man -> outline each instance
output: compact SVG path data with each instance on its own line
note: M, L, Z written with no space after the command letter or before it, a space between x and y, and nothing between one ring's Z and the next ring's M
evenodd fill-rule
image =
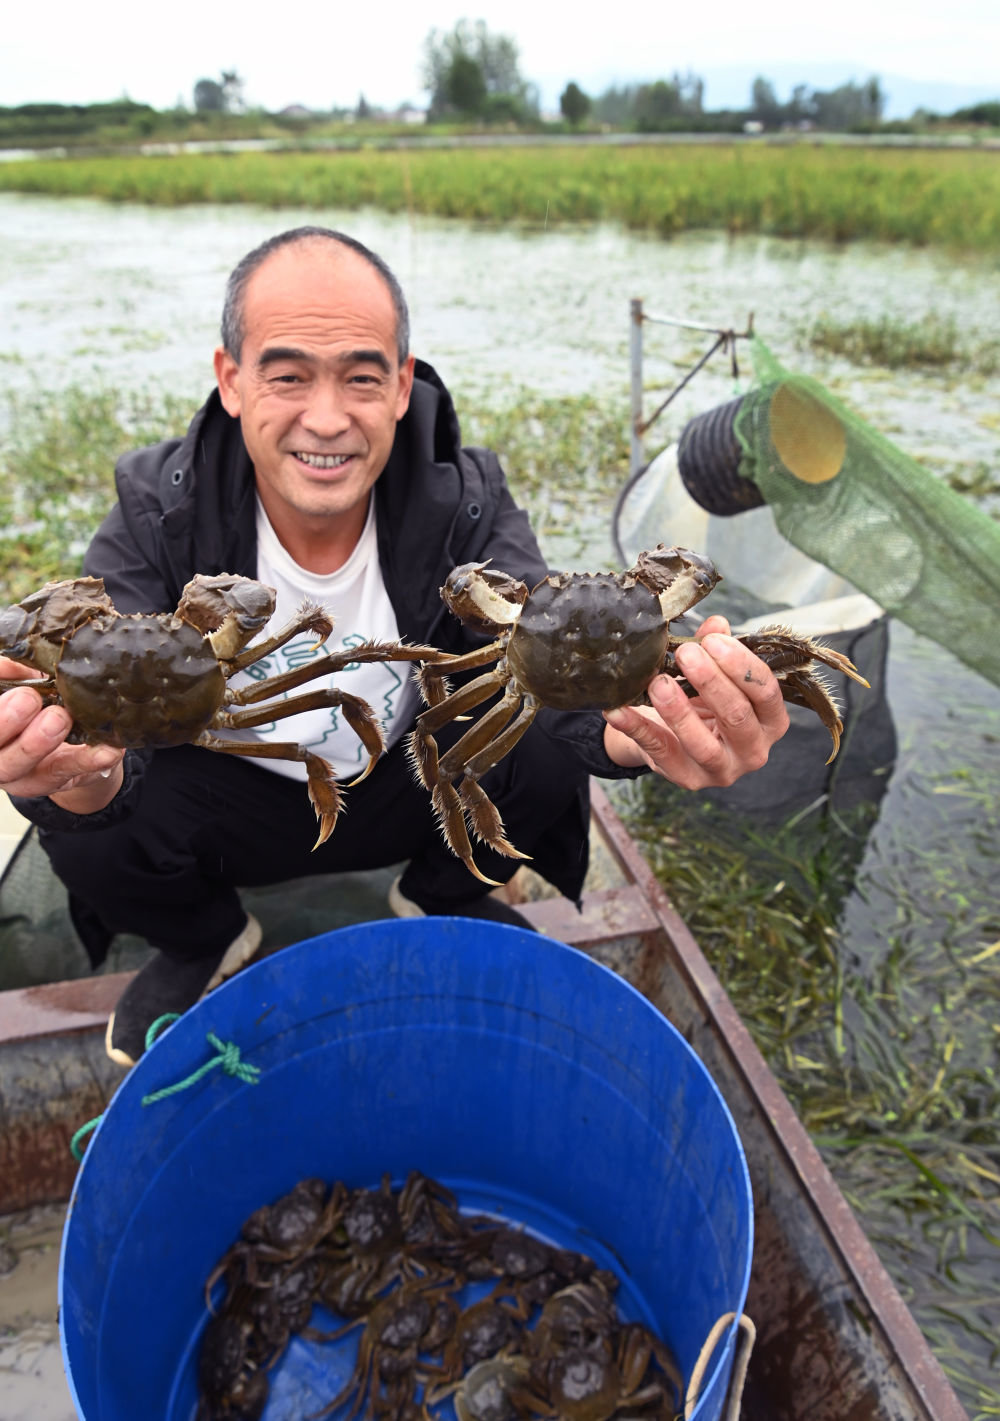
M230 276L215 369L217 387L184 437L126 455L117 467L118 502L95 536L84 563L123 612L173 611L185 582L196 573L238 572L279 588L276 628L305 593L329 606L348 647L367 637L433 644L458 653L481 643L444 609L437 591L453 565L486 560L532 585L547 571L525 515L513 502L495 455L462 449L452 401L434 371L408 353L408 309L397 281L379 257L347 236L324 229L302 228L280 234L247 255ZM67 744L70 716L25 686L0 697L0 784L40 829L40 838L69 892L73 921L96 966L116 932L138 932L157 950L123 995L108 1026L108 1054L128 1066L143 1052L147 1029L162 1013L182 1011L255 955L261 930L240 905L238 887L409 861L394 893L397 912L523 918L494 899L442 842L429 802L407 763L405 737L420 703L405 668L377 666L345 672L350 690L375 703L387 725L388 750L369 777L349 791L346 813L326 844L311 854L316 825L297 768L284 761L251 761L190 746L144 754ZM586 870L587 777L633 775L649 768L688 788L728 783L761 765L789 722L774 676L713 616L677 658L699 698L691 702L670 678L660 676L650 688L651 706L600 713L542 711L531 730L484 781L511 839L561 892L577 899ZM360 753L351 733L325 712L299 735L297 718L280 722L281 738L309 742L348 779ZM507 881L518 863L480 845L476 860L489 878ZM0 674L28 677L27 670L2 661ZM295 654L310 655L307 635Z

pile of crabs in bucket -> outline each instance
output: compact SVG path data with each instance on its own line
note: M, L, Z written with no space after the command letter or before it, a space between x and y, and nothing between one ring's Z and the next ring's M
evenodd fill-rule
M504 1417L608 1418L624 1405L635 1415L673 1417L682 1411L682 1380L669 1348L641 1323L621 1321L616 1305L617 1276L580 1252L555 1247L494 1217L462 1214L450 1189L414 1170L398 1191L386 1177L378 1190L307 1178L272 1204L255 1211L205 1283L211 1318L203 1336L198 1365L200 1420L261 1417L268 1398L272 1370L296 1334L321 1347L357 1333L356 1361L345 1384L313 1415L360 1415L414 1421L448 1398L462 1421L492 1421ZM316 1304L333 1317L333 1327L316 1325Z

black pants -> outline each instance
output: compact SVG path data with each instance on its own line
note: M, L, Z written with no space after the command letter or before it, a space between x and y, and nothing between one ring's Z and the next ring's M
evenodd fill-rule
M240 932L246 917L236 890L303 877L375 869L409 859L401 887L406 896L430 897L456 909L489 890L447 848L430 805L430 796L416 780L401 743L383 756L367 780L345 792L345 807L328 842L311 853L318 827L305 785L240 757L189 746L155 752L146 771L139 806L129 818L103 831L42 832L40 839L68 892L73 921L95 966L103 960L115 933L133 933L176 958L190 959L223 948ZM484 786L499 809L510 841L526 854L542 856L534 865L568 896L578 898L586 870L587 777L567 749L545 735L529 734L484 780ZM507 882L520 862L475 844L476 865L490 878ZM560 869L546 872L547 855Z

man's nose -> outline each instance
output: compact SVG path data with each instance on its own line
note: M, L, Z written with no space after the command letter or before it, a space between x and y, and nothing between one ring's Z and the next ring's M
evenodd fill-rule
M327 438L343 432L349 427L350 418L343 392L335 381L317 381L310 390L309 399L302 417L303 424L312 432Z

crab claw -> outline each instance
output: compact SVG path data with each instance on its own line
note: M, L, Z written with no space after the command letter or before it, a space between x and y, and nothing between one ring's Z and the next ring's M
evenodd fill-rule
M492 634L500 627L511 625L517 621L521 609L529 594L528 585L508 574L488 569L487 563L468 563L456 567L449 575L439 593L450 611L471 628Z

